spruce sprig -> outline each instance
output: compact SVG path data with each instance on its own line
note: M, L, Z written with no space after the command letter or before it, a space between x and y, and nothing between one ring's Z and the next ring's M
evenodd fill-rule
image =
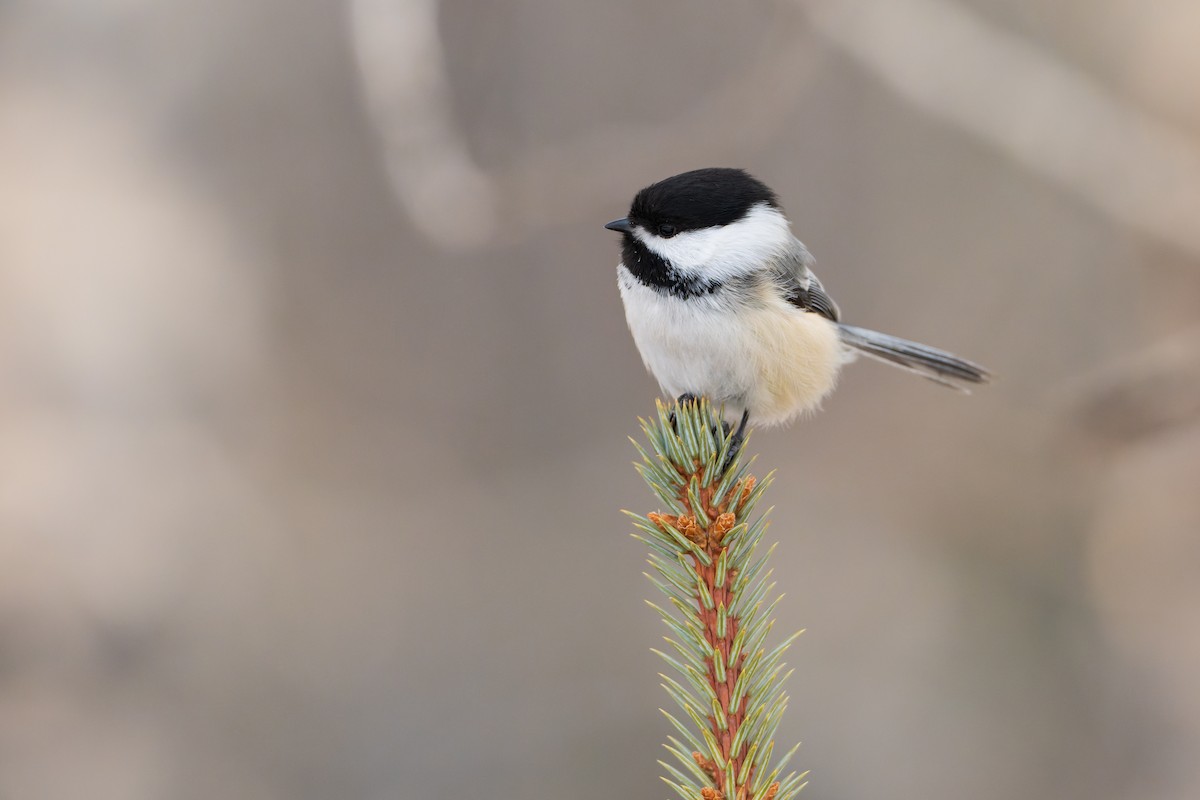
M639 420L649 448L633 441L643 459L635 467L669 513L629 514L638 532L633 535L649 548L649 579L668 600L665 604L650 603L668 627L667 651L654 650L669 666L672 674L660 674L664 688L682 711L682 715L662 711L680 736L670 736L665 747L675 759L658 761L666 772L662 779L686 800L789 800L803 787L807 772L782 774L799 745L774 760L774 736L789 698L782 686L790 674L781 658L800 632L768 650L766 642L773 625L772 613L780 597L768 600L775 587L766 563L774 547L759 555L757 550L767 526L766 515L753 516L753 510L774 474L759 483L749 472L753 459L742 465L742 451L706 399L680 404L657 404L657 420Z

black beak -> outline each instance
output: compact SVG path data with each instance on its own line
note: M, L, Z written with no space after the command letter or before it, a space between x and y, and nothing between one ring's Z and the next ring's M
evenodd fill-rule
M604 226L607 229L623 233L632 233L632 227L627 217L612 221Z

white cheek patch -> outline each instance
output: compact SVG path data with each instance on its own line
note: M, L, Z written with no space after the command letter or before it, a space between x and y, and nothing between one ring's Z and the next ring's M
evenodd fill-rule
M724 226L683 232L671 238L662 238L635 226L633 234L653 251L668 261L676 270L685 275L721 282L755 272L790 246L792 239L787 219L779 210L765 204L761 204L751 209L742 219Z

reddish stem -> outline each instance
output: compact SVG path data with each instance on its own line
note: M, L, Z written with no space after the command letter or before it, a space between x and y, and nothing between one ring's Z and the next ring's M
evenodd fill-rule
M724 584L717 584L716 565L725 548L722 543L724 536L734 525L735 517L728 509L730 499L739 497L744 487L738 486L716 507L711 505L712 491L700 493L705 513L712 522L697 538L711 561L707 566L693 555L693 564L713 603L712 609L706 609L697 595L697 607L707 643L720 654L725 665L725 680L718 680L713 660L708 658L708 681L728 724L722 731L715 715L708 716L711 731L717 740L726 768L736 776L742 768L747 743L743 742L736 753L732 751L733 739L744 722L748 698L743 696L737 708L730 708L731 697L747 655L740 653L735 663L729 663L732 646L740 626L740 618L727 614L725 635L719 636L717 609L723 606L728 610L736 571L726 570ZM711 771L715 785L722 788L726 785L726 771L714 764ZM748 788L754 778L751 770L744 785L736 787L738 800L748 796ZM688 503L684 495L680 501Z

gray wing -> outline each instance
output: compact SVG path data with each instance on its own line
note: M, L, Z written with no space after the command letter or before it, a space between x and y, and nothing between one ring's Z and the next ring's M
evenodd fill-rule
M840 324L840 310L827 293L812 270L815 260L801 242L794 240L794 247L775 264L775 275L787 300L800 309L821 315L838 324L839 335L843 343L869 356L900 367L952 388L967 391L965 384L987 383L991 377L988 371L978 365L947 352L918 343L869 330Z
M816 313L837 323L840 318L840 309L827 293L812 269L816 261L800 240L794 240L794 248L777 263L780 278L786 299L795 306L803 310Z

